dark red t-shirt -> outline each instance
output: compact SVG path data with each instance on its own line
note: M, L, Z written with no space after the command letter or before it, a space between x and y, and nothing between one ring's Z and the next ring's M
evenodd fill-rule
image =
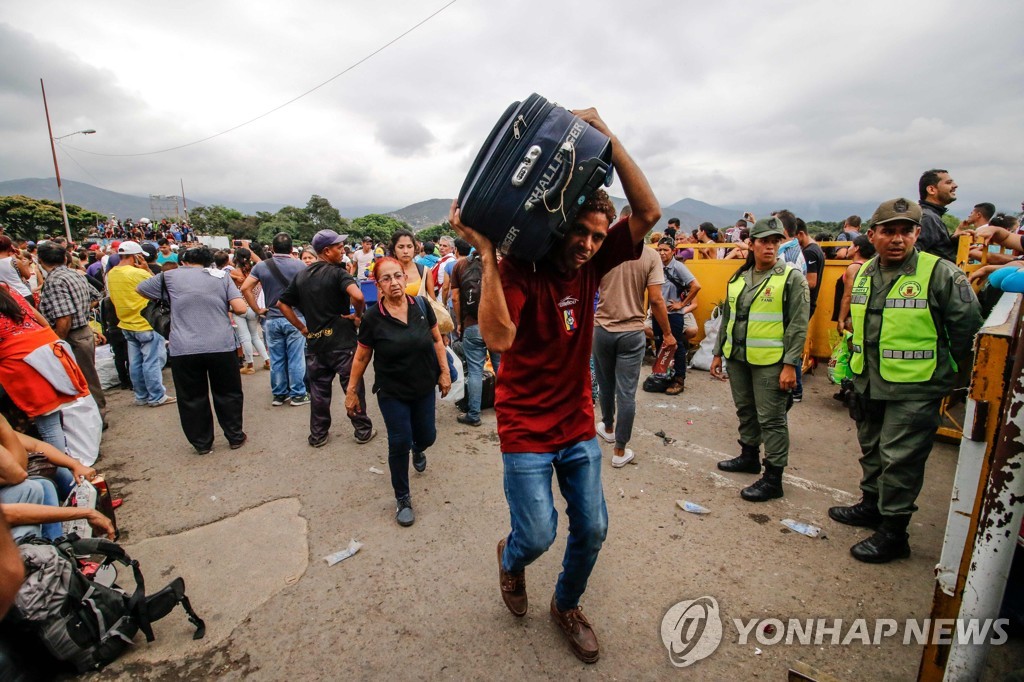
M512 322L518 328L511 348L502 355L495 400L500 446L503 453L553 452L595 437L595 429L589 365L594 325L594 297L603 276L618 264L640 257L643 242L634 245L626 220L621 220L612 226L604 243L592 259L579 270L562 274L547 260L534 264L511 257L504 258L499 265L504 294Z

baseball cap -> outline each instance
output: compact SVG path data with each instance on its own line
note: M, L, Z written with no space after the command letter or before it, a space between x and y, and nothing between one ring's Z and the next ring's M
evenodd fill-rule
M314 250L318 253L331 246L343 243L344 239L338 233L333 230L325 229L317 232L313 237L311 243Z
M158 253L157 247L153 243L146 242L141 245L142 250L145 252L147 259L156 257Z
M909 221L917 225L921 225L922 210L918 203L902 197L886 201L879 205L868 223L869 227L901 220Z
M368 235L363 237L361 241L364 243L368 242L372 244L373 240L371 236Z
M757 221L750 231L749 235L751 239L764 238L770 236L777 235L783 237L787 236L780 220L774 217L763 218Z
M137 242L131 241L123 241L118 247L118 254L123 256L144 255L144 252L142 248Z

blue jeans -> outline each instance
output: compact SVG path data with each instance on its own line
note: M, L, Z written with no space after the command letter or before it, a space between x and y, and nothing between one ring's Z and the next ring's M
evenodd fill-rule
M129 369L136 401L151 404L159 403L167 395L162 380L162 372L167 356L164 337L152 330L139 332L124 330L124 335L128 343Z
M271 388L273 396L289 396L293 398L300 398L306 395L305 378L305 337L284 317L275 317L266 319L264 329L267 347L271 363Z
M421 453L433 444L436 438L435 409L435 392L432 390L422 397L411 401L400 400L378 393L378 404L387 429L390 473L396 499L409 495L409 458L410 448Z
M505 495L510 508L511 528L502 559L503 570L515 573L522 571L549 548L556 536L558 515L554 505L551 484L552 471L557 477L560 491L567 504L566 510L569 518L569 533L562 565L563 569L556 584L555 595L556 606L561 611L575 608L584 592L608 529L608 518L601 480L601 453L596 437L553 453L503 453Z
M67 450L66 439L62 424L60 411L57 410L49 414L38 416L33 420L41 439L61 452L66 454Z
M462 335L463 349L467 365L466 376L466 387L468 403L467 417L472 420L479 420L480 416L483 376L484 367L488 351L480 333L478 325L472 325L465 328ZM500 354L491 352L491 359L496 376L500 365Z
M30 504L56 506L57 494L52 482L47 479L37 478L30 478L17 485L0 487L0 503L7 504ZM61 522L49 524L34 524L11 527L12 536L16 540L31 534L48 539L55 539L63 534Z

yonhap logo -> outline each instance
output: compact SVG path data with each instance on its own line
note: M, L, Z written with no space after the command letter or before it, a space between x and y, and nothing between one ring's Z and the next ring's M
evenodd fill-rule
M669 659L674 666L681 668L687 667L711 655L720 645L723 634L723 628L717 601L712 597L704 596L694 600L681 601L668 609L662 621L661 628L662 640L669 653Z

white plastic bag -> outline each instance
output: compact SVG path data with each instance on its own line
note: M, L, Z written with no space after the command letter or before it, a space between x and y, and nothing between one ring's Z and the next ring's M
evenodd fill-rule
M454 352L449 345L445 347L449 362L449 368L454 367L456 372L452 377L452 384L448 394L441 399L447 402L454 402L462 399L465 394L465 368L462 362ZM435 389L438 397L440 397L440 389Z
M73 506L88 509L96 509L98 494L95 486L83 478L73 490L74 494L69 496L64 506ZM89 538L93 537L92 529L87 520L83 519L78 519L62 522L62 529L65 535L74 532L81 538ZM73 497L75 501L73 505L70 504Z
M96 347L95 352L95 364L102 388L107 389L116 387L120 385L120 379L117 372L111 346L109 344Z
M63 424L67 445L67 451L70 456L87 466L92 466L98 457L103 428L103 421L98 407L93 396L89 394L64 405L61 409Z
M713 353L721 325L721 321L722 315L720 307L716 307L713 311L710 319L706 321L704 326L705 336L691 360L689 367L705 371L709 371L713 358Z

